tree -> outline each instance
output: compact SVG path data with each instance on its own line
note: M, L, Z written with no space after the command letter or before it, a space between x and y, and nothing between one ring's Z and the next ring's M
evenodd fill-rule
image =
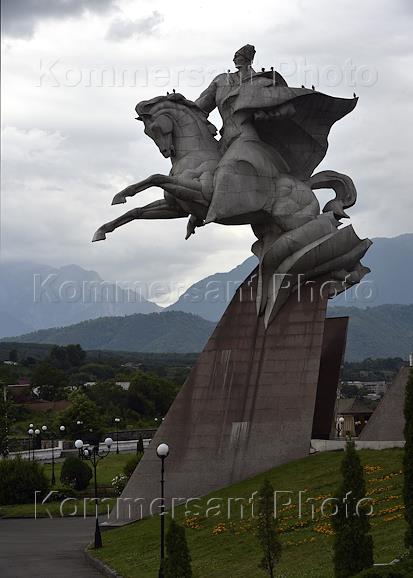
M161 378L154 374L137 370L131 381L131 385L128 392L128 406L142 416L151 417L157 416L161 417L165 415L171 404L175 398L179 388L176 384L167 379Z
M48 361L54 366L63 370L81 366L86 358L86 353L79 344L74 345L60 346L57 345L53 346L50 351Z
M356 451L354 441L347 441L344 457L341 465L342 481L336 494L337 512L332 518L332 524L335 532L334 545L334 560L335 578L348 578L373 565L373 543L370 533L370 523L366 508L366 502L362 500L366 498L366 486L361 463Z
M405 508L405 516L408 527L405 534L405 544L407 548L413 549L413 368L410 372L406 388L404 410L405 423L404 434L405 439L404 462L404 484L403 493Z
M68 362L71 367L77 367L81 366L84 362L86 358L86 353L79 344L74 345L70 345L66 346L66 351Z
M36 367L33 372L31 382L32 387L40 387L40 398L49 400L64 399L66 396L64 389L68 384L68 383L65 373L61 370L54 367L45 362L43 362Z
M269 480L265 480L259 491L258 502L257 535L263 554L260 566L272 578L275 576L275 567L281 556L281 543L277 531L277 520L274 514L274 489Z
M87 432L92 432L98 435L101 434L102 426L99 409L96 404L92 401L83 393L79 391L75 391L68 397L71 402L71 406L63 412L60 417L60 422L66 426L66 430L69 436L80 436ZM81 426L77 425L77 421L83 422Z
M166 537L166 556L164 564L164 574L165 578L192 578L191 559L186 539L185 529L172 518Z
M114 415L123 413L127 405L127 393L121 386L116 384L114 381L103 381L90 386L86 389L85 394L101 408L101 411L113 417Z
M8 454L8 435L10 416L11 406L11 402L7 398L7 388L0 381L0 455L7 456Z
M340 393L342 398L356 398L359 392L359 388L355 385L350 383L345 383L341 386L340 391Z
M9 360L12 362L18 362L18 353L17 349L11 349L9 353Z

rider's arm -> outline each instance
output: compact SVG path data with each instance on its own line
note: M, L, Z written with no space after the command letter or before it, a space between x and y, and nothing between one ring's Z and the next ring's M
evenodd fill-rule
M215 78L210 84L201 94L198 99L195 100L195 103L203 110L208 114L214 110L216 106L216 98L217 84Z

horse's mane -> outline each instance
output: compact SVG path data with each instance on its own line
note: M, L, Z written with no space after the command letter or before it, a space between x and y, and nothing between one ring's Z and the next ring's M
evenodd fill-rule
M217 131L216 127L208 120L207 115L196 103L187 99L181 93L171 93L173 94L164 95L152 98L152 99L140 102L136 105L135 110L138 115L138 120L142 120L141 116L150 116L153 112L153 107L164 102L167 103L174 103L185 106L193 110L199 118L206 126L211 134L216 135Z

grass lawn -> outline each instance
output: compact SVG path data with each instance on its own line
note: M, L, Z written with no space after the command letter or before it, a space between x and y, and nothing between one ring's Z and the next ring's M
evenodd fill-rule
M25 504L19 504L0 506L0 517L46 517L50 515L55 516L65 516L76 515L80 516L87 515L95 515L95 506L89 499L85 502L83 497L80 497L75 500L69 500L64 503L61 510L61 502L53 502L52 497L42 506L40 497L37 506L33 497L33 503ZM98 463L98 475L97 477L99 486L110 486L113 478L117 475L123 473L123 469L125 465L135 454L122 453L118 455L116 453L112 453ZM100 495L101 498L105 497L104 503L100 506L99 510L103 515L107 514L115 500L112 498L106 497L104 488ZM55 465L56 487L51 489L59 490L61 486L60 481L60 473L63 462L57 462ZM46 473L51 481L52 468L50 464L45 464L44 466ZM88 495L93 495L93 477L88 488Z
M105 486L110 485L113 478L118 474L122 473L124 467L128 460L136 454L132 453L120 453L118 456L115 449L105 458L100 461L97 467L97 474L98 484ZM60 475L63 461L55 462L55 473L57 484L60 484ZM46 473L51 481L52 468L51 464L45 464L44 466ZM89 466L93 469L90 462L86 462ZM92 477L91 485L93 485L93 479Z
M279 523L283 549L279 573L286 578L329 578L333 575L332 564L332 532L328 517L323 517L320 508L322 501L333 494L339 482L339 469L343 452L330 452L315 455L274 469L264 474L214 493L201 501L203 516L186 513L184 507L178 508L176 518L187 527L187 537L193 561L194 578L258 578L266 574L258 568L261 556L254 533L248 498L259 488L265 478L269 479L277 491L293 491L291 504L287 505L288 494L280 495ZM404 551L403 538L405 523L403 518L402 485L402 450L395 449L381 451L363 450L359 452L365 471L369 496L372 500L374 511L371 521L375 550L375 562L382 563L391 561ZM104 549L93 553L115 569L125 578L154 578L157 574L159 559L159 518L151 518L104 533ZM241 520L240 509L233 505L230 521L226 513L228 498L245 498L244 518ZM219 515L206 515L206 500L212 497L223 499L221 504L226 504L220 514L216 508L211 512ZM302 518L299 517L298 491L303 491ZM312 506L315 510L312 520Z

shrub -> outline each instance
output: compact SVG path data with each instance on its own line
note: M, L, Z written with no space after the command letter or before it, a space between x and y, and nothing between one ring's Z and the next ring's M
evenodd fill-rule
M141 459L141 455L135 455L127 461L125 465L123 470L128 479L131 477Z
M0 461L0 505L34 502L35 491L39 491L41 495L47 492L49 485L48 479L44 471L44 468L37 463L18 458L16 459L6 459Z
M185 529L172 519L166 536L166 557L164 565L164 574L165 578L192 578L191 559L187 544L186 538Z
M116 495L121 495L128 482L128 478L127 475L123 474L119 474L113 478L111 484L115 491Z
M62 483L70 486L77 490L82 490L86 489L93 475L91 468L83 461L77 457L67 457L64 462L61 470L61 474L60 478Z

